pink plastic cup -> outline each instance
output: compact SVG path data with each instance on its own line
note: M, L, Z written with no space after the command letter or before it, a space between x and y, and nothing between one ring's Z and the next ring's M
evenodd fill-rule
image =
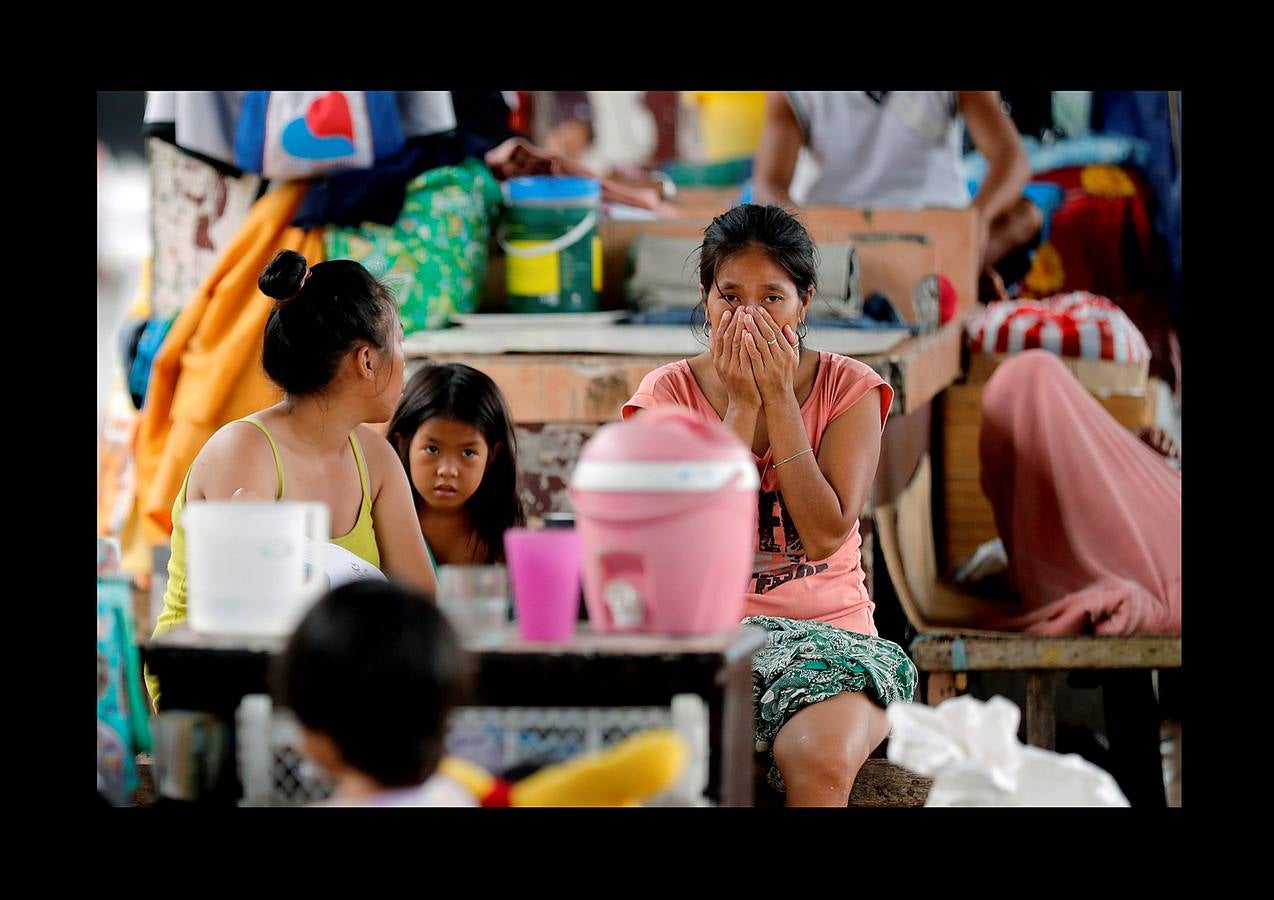
M505 531L504 542L508 570L518 628L523 639L534 641L567 641L573 636L578 611L580 591L580 537L574 529L553 529L537 530L514 528Z

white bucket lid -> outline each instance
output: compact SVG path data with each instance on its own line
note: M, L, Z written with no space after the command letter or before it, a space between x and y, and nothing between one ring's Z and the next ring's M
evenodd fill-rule
M760 483L755 466L746 460L712 461L629 461L581 460L575 467L571 480L571 487L578 491L675 492L696 493L711 493L727 488L744 491L757 490Z

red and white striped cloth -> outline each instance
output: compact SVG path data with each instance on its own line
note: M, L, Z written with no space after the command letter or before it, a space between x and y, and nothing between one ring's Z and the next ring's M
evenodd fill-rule
M1126 363L1137 363L1149 360L1150 351L1145 338L1124 312L1108 299L1083 291L1077 291L1041 300L995 301L972 317L966 326L971 352L1005 354L1036 348L1048 350L1059 356L1094 359Z

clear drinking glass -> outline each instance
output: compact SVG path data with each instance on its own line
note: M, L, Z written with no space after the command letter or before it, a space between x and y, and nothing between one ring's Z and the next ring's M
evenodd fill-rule
M508 580L505 567L498 565L440 565L438 575L438 605L464 644L484 646L500 643L507 629L508 619Z

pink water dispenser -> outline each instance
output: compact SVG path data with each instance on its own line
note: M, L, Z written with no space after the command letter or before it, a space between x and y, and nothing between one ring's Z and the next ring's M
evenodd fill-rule
M744 595L751 573L756 543L758 474L750 453L727 427L675 406L644 411L628 421L602 426L584 446L569 489L582 542L582 581L591 627L598 632L632 631L680 635L705 634L735 629L743 615Z

